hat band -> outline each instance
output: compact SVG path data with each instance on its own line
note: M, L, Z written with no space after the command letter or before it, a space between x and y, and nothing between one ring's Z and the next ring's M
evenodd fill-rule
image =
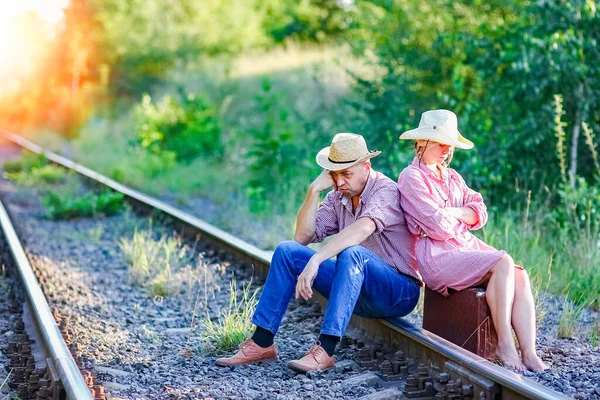
M333 163L336 164L340 164L351 163L357 161L358 159L346 161L337 161L333 160L329 157L328 156L328 160Z

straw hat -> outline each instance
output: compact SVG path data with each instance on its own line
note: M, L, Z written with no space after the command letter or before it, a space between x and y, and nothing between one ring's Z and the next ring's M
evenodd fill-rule
M457 116L452 112L445 109L425 111L422 115L418 128L404 132L399 139L414 140L420 139L434 141L456 147L462 149L469 149L473 148L473 143L461 135L457 128Z
M361 135L350 133L337 133L334 137L330 146L323 149L317 154L316 159L318 165L327 170L336 171L342 170L350 167L360 162L374 157L380 154L380 151L368 151L365 140Z

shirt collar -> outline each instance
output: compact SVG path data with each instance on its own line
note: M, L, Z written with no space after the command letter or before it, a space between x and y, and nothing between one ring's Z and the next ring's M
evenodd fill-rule
M439 180L440 179L435 172L426 166L423 162L419 162L419 161L418 157L415 157L412 162L411 165L422 171L427 175ZM448 178L448 170L447 168L442 166L441 168L442 174L442 179L445 180Z
M372 169L371 170L364 188L359 198L359 203L364 204L368 201L372 194L373 188L375 184L377 172ZM351 210L352 206L351 199L347 198L340 194L340 201L343 206Z

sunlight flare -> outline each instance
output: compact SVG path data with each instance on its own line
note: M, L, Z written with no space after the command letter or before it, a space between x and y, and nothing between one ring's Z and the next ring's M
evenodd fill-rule
M68 5L68 0L30 0L17 3L10 0L0 0L0 84L5 91L16 85L18 87L19 81L28 75L40 60L46 47L47 41L57 25L64 16L61 10Z

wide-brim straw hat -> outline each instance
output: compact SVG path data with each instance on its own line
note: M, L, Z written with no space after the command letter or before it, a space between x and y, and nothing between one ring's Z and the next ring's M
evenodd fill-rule
M380 154L380 151L372 151L368 150L365 140L361 135L350 133L337 133L334 137L330 146L324 148L317 154L316 159L317 164L326 170L337 171L348 168L360 162L374 157Z
M422 139L442 143L462 149L470 149L474 146L472 142L461 135L457 128L457 116L452 112L445 109L425 111L422 115L418 128L404 132L399 139L412 140L417 140Z

